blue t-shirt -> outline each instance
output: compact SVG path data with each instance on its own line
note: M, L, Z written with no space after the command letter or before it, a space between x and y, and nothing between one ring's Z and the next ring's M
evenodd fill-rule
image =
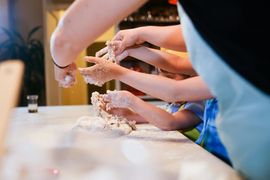
M210 99L206 101L205 106L203 121L203 128L199 137L196 141L196 143L200 145L210 152L226 162L230 164L230 162L227 151L221 141L218 134L216 126L216 117L218 113L218 103L216 99Z
M171 112L169 113L174 113L180 110L189 110L195 114L201 121L195 128L196 128L199 134L202 130L203 128L203 124L204 106L204 101L191 101L193 102L176 103L170 103L165 107L166 111Z
M205 149L221 159L229 164L230 164L230 162L227 151L226 150L220 139L217 131L215 121L216 123L216 117L218 113L218 103L216 99L211 99L204 101L188 102L180 104L178 103L168 104L166 109L170 112L174 113L180 110L184 110L184 109L192 111L196 116L202 120L195 128L197 129L200 134L196 141L194 142L200 145Z

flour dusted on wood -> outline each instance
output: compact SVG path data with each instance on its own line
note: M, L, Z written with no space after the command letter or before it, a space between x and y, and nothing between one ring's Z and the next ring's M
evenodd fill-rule
M74 129L86 130L91 131L108 133L112 133L114 135L125 135L130 133L131 131L136 129L135 125L135 121L128 121L126 118L110 114L103 110L101 107L105 107L105 102L104 104L102 95L97 92L93 92L95 93L92 93L91 101L93 106L94 114L95 112L94 116L84 116L78 119L76 125L75 123Z

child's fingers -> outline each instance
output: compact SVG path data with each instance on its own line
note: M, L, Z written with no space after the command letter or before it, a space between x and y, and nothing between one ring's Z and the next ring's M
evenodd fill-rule
M107 103L106 106L106 111L111 111L109 110L113 109L113 107L111 103Z
M105 94L103 97L103 100L106 102L110 102L111 101L111 97L109 95Z
M123 42L124 41L119 40L115 40L110 42L110 46L112 47L114 51L118 49L121 45Z
M108 52L108 47L107 46L103 48L97 52L96 52L95 56L98 57L100 57Z
M108 60L109 58L109 54L107 52L105 55L100 58L103 59Z
M116 96L118 91L107 91L107 94L104 95L104 100L107 102L113 103L113 102L115 98L115 96Z
M89 56L85 56L84 59L85 61L97 64L101 62L103 60L97 57Z
M87 68L78 68L78 69L80 73L88 71L87 70Z
M119 32L113 37L111 41L120 40L124 39L123 38L122 32L121 31Z
M91 71L92 67L87 67L89 68L78 68L79 72L83 75L87 75L91 74L92 70Z
M93 84L97 86L102 86L105 82L99 80L98 77L95 76L95 74L92 74L94 73L90 71L89 73L83 74L82 75L84 79L85 82L91 84Z
M121 61L127 57L128 57L128 52L126 50L124 51L120 54L115 57L116 59L116 61L119 65L120 61Z
M125 50L124 46L124 42L121 40L113 40L115 41L111 41L110 44L113 48L114 53L115 55L119 55L121 53Z

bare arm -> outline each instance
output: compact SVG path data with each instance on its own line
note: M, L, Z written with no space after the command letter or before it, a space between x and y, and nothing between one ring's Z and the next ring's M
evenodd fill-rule
M145 102L141 99L140 98L136 98L136 100L131 104L131 108L135 110L135 112L139 114L150 123L154 125L163 130L181 130L194 127L195 126L201 121L195 114L190 111L185 110L181 111L179 111L173 114L169 113L168 112L149 103Z
M156 67L160 68L169 72L185 74L188 75L193 76L197 75L197 74L193 68L188 58L179 57L179 56L165 52L158 50L141 46L140 47L127 49L127 55L143 61Z
M105 95L105 100L107 100L109 105L113 107L127 108L131 108L133 111L142 117L147 121L152 124L163 130L175 130L177 129L182 130L188 128L194 127L196 125L201 121L195 114L190 111L186 110L180 111L176 113L172 114L149 103L145 102L141 99L127 91L112 91Z
M154 97L156 97L168 102L187 101L196 101L211 98L213 97L207 86L199 76L194 77L179 81L160 76L149 74L142 73L134 71L121 67L121 75L115 78L141 91Z
M184 39L182 33L182 29L180 25L176 25L172 26L163 26L165 27L157 26L148 26L131 29L123 30L119 31L114 37L111 42L114 47L115 54L118 55L124 52L127 48L144 43L144 42L148 42L157 46L178 51L186 51L186 47ZM99 57L99 54L103 54L106 52L106 48L97 53Z
M123 18L143 4L147 0L128 0L130 1L122 0L98 0L100 1L92 0L76 0L69 8L66 12L64 16L60 21L57 27L52 36L51 41L51 50L52 56L54 60L58 65L62 66L66 66L74 62L79 53L96 39L100 35L117 21ZM59 69L60 73L56 73L56 76L63 76L62 74L67 72L62 72Z
M52 54L56 62L60 65L67 65L73 62L79 53L96 39L100 35L117 21L123 18L143 4L147 0L128 0L130 1L122 0L98 0L100 1L92 0L76 0L67 11L64 16L60 21L52 37L51 45L52 47Z
M146 120L141 116L135 112L131 110L128 108L113 108L107 112L109 112L109 113L120 116L124 117L129 120L136 121L136 123L148 123L148 121Z
M93 57L86 57L87 61L95 63L96 65L86 68L81 68L80 71L83 76L87 76L92 79L93 82L106 82L115 79L119 80L131 86L152 96L159 98L168 102L187 101L194 101L206 99L213 97L211 93L202 79L198 76L180 81L173 80L165 77L137 72L120 66L111 62L99 58Z
M149 26L138 28L138 30L140 41L145 41L155 45L159 47L162 47L178 51L186 51L186 48L184 39L182 33L182 29L181 25L174 25L172 26L166 26L162 27L158 26Z

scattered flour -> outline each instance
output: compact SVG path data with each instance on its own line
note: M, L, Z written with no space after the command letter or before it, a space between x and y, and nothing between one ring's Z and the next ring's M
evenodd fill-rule
M107 51L108 56L108 60L112 61L112 62L116 63L116 58L114 53L114 49L113 51L114 47L111 45L110 41L106 41L106 45L108 48L108 53Z
M93 84L100 87L104 84L104 82L98 81L97 81L94 79L90 77L92 76L88 75L84 75L83 77L85 82L89 84Z
M64 80L67 84L72 82L72 76L70 75L66 75L64 79Z
M65 79L60 80L59 83L61 87L69 87L73 82L74 84L74 79L71 75L67 74L64 78Z
M73 129L86 130L88 131L101 133L108 134L115 136L119 136L129 134L131 131L136 129L135 125L135 121L128 121L126 118L110 114L103 110L101 107L105 107L105 103L103 101L102 95L97 92L93 92L92 95L91 100L93 107L94 112L94 116L83 116L79 118L73 128Z

